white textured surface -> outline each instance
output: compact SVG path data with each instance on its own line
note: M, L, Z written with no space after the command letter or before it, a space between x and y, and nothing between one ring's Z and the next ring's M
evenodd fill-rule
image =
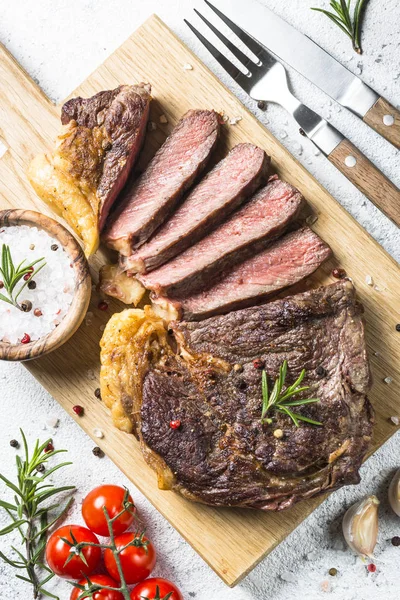
M31 441L37 437L54 436L56 447L67 447L74 462L65 478L78 486L77 504L71 519L79 519L79 500L90 488L102 482L126 484L131 488L159 553L156 572L175 580L181 587L185 598L229 600L292 600L305 597L314 600L325 597L320 584L329 580L329 597L335 600L367 600L400 599L398 576L400 549L390 545L392 535L400 535L400 519L390 512L386 499L387 486L394 469L400 465L399 452L400 434L396 435L370 459L362 469L362 484L335 493L235 589L228 589L196 554L123 476L106 457L100 461L91 454L93 443L21 366L0 363L0 443L1 471L10 474L15 453L8 443L10 437L18 437L18 426L23 427ZM148 15L156 11L192 49L240 96L265 124L396 259L400 260L400 232L321 156L315 156L313 147L297 134L297 128L280 107L270 106L264 114L253 106L213 63L206 51L198 46L182 22L183 16L191 16L192 0L68 0L42 0L35 2L0 0L0 39L54 100L62 99L123 42ZM348 41L323 17L309 10L308 6L329 4L321 0L292 0L284 3L277 0L263 0L266 4L313 38L354 72L358 72L358 62L362 63L362 78L399 108L400 74L400 5L397 0L370 0L364 30L364 54L360 58L353 53ZM298 96L337 125L389 176L400 186L399 153L350 113L340 109L324 95L295 73L290 72L291 85ZM344 548L340 530L341 518L346 506L368 493L377 493L381 500L379 545L376 554L377 573L368 574L363 563ZM0 600L28 598L30 594L4 564L0 562ZM68 585L60 581L54 589L62 600L69 598ZM43 430L44 425L53 415L60 419L59 428ZM331 577L326 573L332 566L338 569L337 577ZM1 548L7 548L6 538L2 538Z

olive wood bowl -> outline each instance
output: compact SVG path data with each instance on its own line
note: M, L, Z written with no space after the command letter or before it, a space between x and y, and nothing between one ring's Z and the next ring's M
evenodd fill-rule
M12 344L0 341L0 360L17 361L24 361L33 359L49 353L58 348L68 340L76 331L84 319L89 304L91 293L91 280L88 263L81 247L77 241L67 229L55 220L38 212L27 210L14 210L0 211L0 226L12 226L21 225L34 226L47 232L60 243L71 259L75 274L75 293L69 309L67 313L56 328L42 338L25 344Z

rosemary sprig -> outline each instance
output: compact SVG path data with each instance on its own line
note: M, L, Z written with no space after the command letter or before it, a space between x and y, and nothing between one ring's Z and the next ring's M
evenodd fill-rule
M296 427L299 427L299 421L303 421L315 425L322 425L322 423L314 420L292 411L292 407L301 406L321 401L317 398L289 400L299 394L310 389L309 386L300 386L306 374L305 368L302 370L297 380L290 386L284 387L286 379L288 364L286 359L283 363L280 367L278 377L275 381L271 394L269 395L267 375L264 369L262 372L262 399L263 397L261 420L262 424L271 424L272 420L268 415L272 409L287 415L292 420Z
M52 457L67 450L44 451L50 440L40 444L37 439L32 455L29 452L25 433L20 429L23 442L24 457L16 456L17 480L15 484L0 473L0 479L14 494L14 504L0 499L0 508L4 509L11 519L11 523L0 531L1 537L17 529L21 537L21 549L11 546L18 559L11 559L0 551L0 558L12 567L26 573L15 576L33 586L33 598L39 598L44 595L58 600L58 597L48 591L44 587L55 574L43 563L43 555L46 543L48 530L65 514L72 502L72 497L68 500L61 510L57 511L60 506L59 502L44 506L44 502L63 492L74 490L74 486L56 487L46 479L59 469L72 463L66 462L55 465L41 474L42 465L46 464ZM44 571L44 576L40 579L40 572Z
M353 17L351 17L350 12L351 0L331 0L330 5L334 12L319 8L313 7L312 10L323 13L325 15L337 25L352 41L353 48L358 54L362 54L361 39L361 25L365 7L368 0L356 0Z
M24 266L26 259L24 259L16 268L11 255L10 247L3 243L1 255L1 259L0 274L4 285L4 289L7 293L8 297L1 293L0 294L0 300L1 300L10 304L21 310L23 309L18 303L18 298L25 287L33 277L33 275L37 276L40 271L46 264L44 257L36 260ZM27 274L30 275L17 290L16 287ZM34 271L33 267L39 263L41 263Z
M144 537L145 531L136 531L134 539L124 546L117 549L115 542L115 536L112 525L129 507L133 508L134 506L129 500L129 490L126 489L123 504L124 508L116 515L111 519L105 506L103 508L109 532L110 543L106 544L100 544L84 542L76 543L72 542L65 538L62 540L67 544L74 547L74 553L71 553L65 564L67 564L76 554L83 555L82 551L85 547L92 546L99 547L103 549L111 549L116 562L117 567L120 580L120 587L115 587L107 586L103 584L96 584L91 581L89 576L85 575L86 583L85 585L70 581L70 584L82 591L77 600L92 598L95 593L101 590L116 591L121 593L125 600L130 600L130 592L127 584L124 575L120 558L120 554L127 548L131 546L143 546L147 554L147 547L149 543ZM140 520L136 517L139 524Z

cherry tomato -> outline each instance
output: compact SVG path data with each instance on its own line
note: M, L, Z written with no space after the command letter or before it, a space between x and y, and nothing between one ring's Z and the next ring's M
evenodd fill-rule
M82 548L82 552L86 560L87 564L82 561L79 555L75 555L66 565L65 563L70 555L71 547L60 538L64 538L74 544L73 536L77 542L99 543L98 538L90 530L78 525L67 525L59 528L49 537L46 547L46 559L48 564L52 571L61 577L76 579L80 579L83 574L89 575L96 569L101 557L101 548L90 546Z
M156 553L153 544L145 537L143 537L143 542L147 542L146 548L141 542L138 536L133 533L125 533L115 538L115 543L118 550L134 540L137 545L133 545L121 551L119 555L124 576L127 584L132 584L140 582L149 576L155 565L156 561ZM119 582L120 580L116 562L113 554L110 549L106 549L104 553L104 560L106 568L111 577Z
M101 590L94 593L93 596L93 600L124 600L122 593L115 591L105 590ZM104 585L108 587L119 587L118 583L108 576L99 574L101 575L91 575L90 580L93 584ZM70 600L78 600L79 596L84 592L78 588L73 588L70 598ZM88 586L86 579L83 579L78 582L81 585ZM87 596L88 599L92 596Z
M105 506L111 519L124 510L124 501L126 490L122 487L114 485L102 485L94 489L85 497L82 507L82 514L87 527L99 535L109 537L109 532L103 509ZM115 535L119 535L125 532L132 523L135 517L136 510L132 498L129 494L126 509L121 515L113 524L113 531Z
M183 600L183 596L177 587L173 583L168 580L160 578L149 578L135 586L130 595L130 600L143 600L144 598L148 600L162 600L170 593L172 593L168 600Z

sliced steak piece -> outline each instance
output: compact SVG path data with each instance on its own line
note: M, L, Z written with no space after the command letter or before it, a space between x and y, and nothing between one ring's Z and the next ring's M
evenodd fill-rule
M146 170L130 189L126 190L120 206L117 210L104 236L104 240L108 246L117 250L123 255L128 256L146 241L171 213L178 201L193 182L195 178L204 168L217 141L219 133L219 119L216 112L205 110L190 110L184 116L155 155Z
M287 183L274 178L252 198L226 221L210 234L163 266L145 275L137 276L146 288L155 291L158 295L177 293L187 295L209 286L223 270L245 259L264 248L275 238L279 236L298 214L303 203L303 198L299 191Z
M220 223L267 179L270 162L270 158L259 147L246 143L238 145L231 150L227 157L220 161L212 171L194 188L171 218L165 223L151 240L128 258L124 267L132 273L148 271L158 267L198 241L215 226Z
M157 308L157 312L164 314L167 319L182 318L186 320L199 320L217 314L258 303L273 293L297 283L317 269L331 254L330 248L308 226L287 234L269 247L234 267L214 285L194 294L184 295L172 294L168 296L158 296L152 293L152 301Z
M61 119L64 126L62 133L58 136L54 150L46 154L37 155L28 167L28 177L38 196L67 221L83 241L86 255L91 255L96 251L99 241L99 231L103 226L110 208L126 181L129 173L139 154L145 135L151 97L148 83L133 86L123 85L113 90L103 91L90 98L73 98L63 105Z
M267 510L283 510L297 502L359 481L359 467L370 446L374 414L366 396L371 382L365 342L361 305L356 302L355 291L350 281L341 281L332 285L200 322L178 322L168 325L176 345L171 343L162 321L149 311L127 310L113 316L106 328L102 341L101 389L107 406L111 406L116 424L126 430L134 430L139 437L145 458L156 471L163 487L174 490L189 499L216 506L234 506ZM291 385L305 368L304 386L310 386L297 399L318 398L320 402L293 407L293 411L322 425L299 422L298 428L287 415L271 408L268 416L273 422L262 424L262 370L254 366L255 360L265 368L270 392L284 360L289 362L285 386ZM170 427L171 420L180 420L177 430Z

